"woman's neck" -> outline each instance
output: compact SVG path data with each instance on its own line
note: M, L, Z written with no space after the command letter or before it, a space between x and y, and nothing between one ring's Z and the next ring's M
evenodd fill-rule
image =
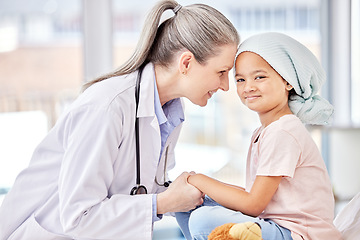
M160 100L162 106L167 102L171 100L182 96L181 93L181 88L178 80L179 76L178 72L169 68L158 65L154 65L155 73L155 78Z

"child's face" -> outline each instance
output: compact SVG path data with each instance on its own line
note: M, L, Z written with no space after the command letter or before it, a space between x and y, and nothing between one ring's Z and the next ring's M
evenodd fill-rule
M235 64L236 71L235 76L237 88L237 92L242 102L250 109L256 112L261 116L261 114L267 114L270 118L275 117L282 113L285 114L291 113L288 106L288 92L292 87L262 58L257 54L250 52L242 52L237 58Z

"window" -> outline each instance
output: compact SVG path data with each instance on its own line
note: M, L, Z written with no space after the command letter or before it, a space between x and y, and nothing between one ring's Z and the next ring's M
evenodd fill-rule
M351 3L351 98L352 96L351 103L352 101L351 108L351 118L354 126L360 127L360 94L359 96L360 88L360 68L359 70L360 62L360 2L357 0L352 0Z
M18 172L28 165L30 158L35 147L53 124L64 107L78 95L79 88L82 83L81 26L82 19L81 14L80 0L65 0L61 1L51 0L28 1L18 0L0 0L0 124L1 128L0 141L1 145L0 158L0 188L7 189L11 186Z

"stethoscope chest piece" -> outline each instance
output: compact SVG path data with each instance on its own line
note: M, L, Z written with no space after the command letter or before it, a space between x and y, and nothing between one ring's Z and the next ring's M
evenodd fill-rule
M137 185L133 187L130 192L130 195L147 194L147 190L145 186L141 185Z

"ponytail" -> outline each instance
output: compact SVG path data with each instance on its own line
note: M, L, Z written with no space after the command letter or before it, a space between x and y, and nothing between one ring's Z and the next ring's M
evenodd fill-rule
M164 66L168 66L172 61L177 52L181 50L186 49L193 53L196 60L200 63L204 63L208 58L217 54L218 47L223 45L232 43L238 45L240 40L236 30L229 20L217 10L207 5L201 4L195 4L183 7L173 0L162 0L153 7L146 19L138 42L134 52L128 60L116 70L84 84L83 91L95 83L109 78L126 74L136 71L143 64L150 62ZM165 21L159 26L160 20L163 13L171 8L175 15Z

